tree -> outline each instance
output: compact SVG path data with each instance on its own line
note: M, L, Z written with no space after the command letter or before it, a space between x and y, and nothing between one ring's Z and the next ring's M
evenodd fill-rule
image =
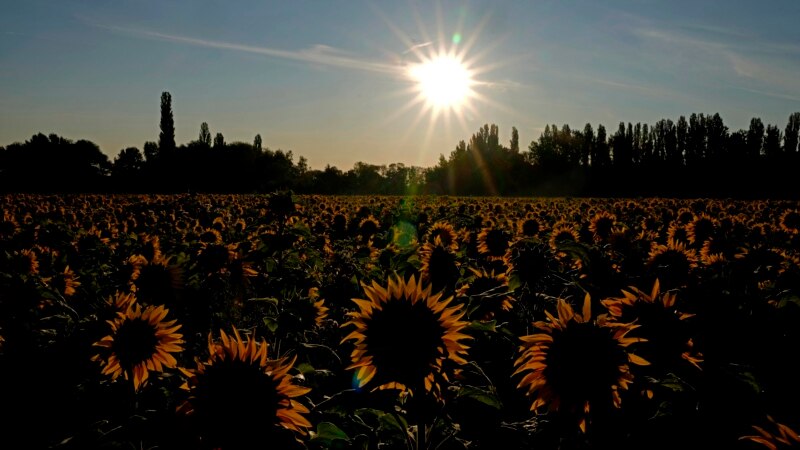
M762 152L764 137L764 125L760 118L753 117L751 120L749 129L747 133L747 156L751 158L756 158L760 156Z
M213 148L217 150L221 149L225 146L225 142L224 137L221 132L220 134L219 131L215 136L213 142Z
M766 133L764 139L764 153L767 158L777 158L781 153L781 132L777 126L771 124L766 127Z
M173 114L171 103L171 93L164 91L161 96L161 113L159 141L159 147L162 152L164 151L169 152L175 149L175 132Z
M112 176L116 177L120 176L127 177L138 173L142 168L144 164L144 159L139 149L135 147L129 147L120 151L120 152L114 159L112 171Z
M144 145L144 156L148 164L153 164L158 160L159 154L159 148L157 143L152 141L147 141Z
M587 123L584 128L582 135L581 150L580 149L581 155L580 159L581 161L581 165L588 166L589 164L590 157L594 151L593 149L595 140L594 131L590 123Z
M519 153L519 134L517 128L512 126L512 136L510 142L510 151L514 153Z
M791 155L796 153L798 150L798 135L800 131L800 112L795 112L789 116L789 119L784 132L784 153Z
M202 122L199 137L199 142L205 146L210 147L212 143L212 139L210 131L207 122Z
M262 151L262 139L260 134L257 134L254 139L254 143L253 146L255 150L259 152Z

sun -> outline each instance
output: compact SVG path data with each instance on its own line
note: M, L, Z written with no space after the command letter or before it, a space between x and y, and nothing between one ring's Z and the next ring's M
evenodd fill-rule
M441 54L409 68L409 74L418 84L419 93L430 107L437 108L459 108L471 96L471 86L473 82L471 74L463 62L453 55Z

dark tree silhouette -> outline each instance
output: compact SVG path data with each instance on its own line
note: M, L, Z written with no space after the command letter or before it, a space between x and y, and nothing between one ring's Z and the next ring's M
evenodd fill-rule
M260 134L257 134L254 139L253 148L254 146L255 150L260 152L262 149L262 139Z
M207 122L202 122L198 140L200 143L210 147L212 143L212 139L208 124Z
M163 92L161 96L161 115L159 141L159 147L162 152L168 153L174 150L176 146L175 137L175 132L172 105L172 98L170 92Z

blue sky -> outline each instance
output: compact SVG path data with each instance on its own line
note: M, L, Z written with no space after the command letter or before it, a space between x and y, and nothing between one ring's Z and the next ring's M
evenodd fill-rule
M587 122L614 130L620 121L649 123L694 112L719 113L731 130L746 128L753 116L784 129L789 115L800 110L800 2L793 0L740 1L736 0L635 0L593 1L542 0L458 1L306 0L280 1L154 1L4 1L0 18L0 146L25 140L38 131L94 141L112 158L123 148L158 139L160 92L172 93L178 144L196 139L203 121L229 141L250 141L260 133L265 146L305 156L313 169L331 164L347 170L357 161L429 166L486 123L496 123L506 143L515 125L524 149L550 123L582 128ZM406 68L420 60L413 46L423 53L438 47L456 48L474 74L473 96L458 113L432 115L419 101ZM456 32L462 39L453 45Z

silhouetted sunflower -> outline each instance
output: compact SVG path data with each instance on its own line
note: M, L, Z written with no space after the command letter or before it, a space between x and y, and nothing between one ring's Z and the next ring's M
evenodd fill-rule
M776 431L767 431L764 427L756 425L751 426L758 432L758 435L749 435L740 437L739 440L748 440L762 445L771 450L778 450L784 448L796 448L800 447L800 435L791 428L784 424L775 421L771 416L766 417Z
M137 298L146 302L155 303L167 303L173 300L184 287L184 279L183 270L177 265L171 263L172 257L161 257L149 261L143 258L137 259L138 268L134 269L130 282L131 290L136 293Z
M668 288L672 288L685 285L689 278L690 273L697 268L697 258L695 249L688 249L684 243L672 240L668 240L666 245L652 243L647 262L649 268Z
M713 236L716 228L716 221L709 216L703 213L697 217L686 226L686 231L688 243L694 245L702 245L703 242Z
M509 233L501 228L493 227L486 227L481 230L477 237L477 249L478 253L484 255L490 261L497 261L501 260L509 246L511 237Z
M518 222L518 229L517 231L519 236L528 237L535 237L541 230L541 224L537 218L533 217L528 217Z
M374 217L371 215L359 221L358 229L358 233L363 239L368 239L375 235L380 229L380 222Z
M600 242L605 242L610 236L615 223L617 219L616 216L605 211L600 211L591 218L589 226L589 230L592 234L595 241Z
M420 281L432 284L432 289L438 292L448 288L452 288L460 276L459 269L459 264L455 253L451 251L449 247L444 246L437 235L434 242L426 242L419 250L419 256L421 264L420 271Z
M579 235L572 224L561 221L554 225L550 233L549 244L551 248L554 252L558 251L558 243L560 242L567 241L578 242L579 238Z
M361 387L372 381L376 389L397 389L405 391L423 388L435 395L440 392L439 380L447 380L448 363L464 364L467 347L461 341L470 337L460 332L468 323L460 320L464 313L458 307L448 307L453 297L442 300L442 293L431 294L431 286L424 287L412 275L408 282L399 277L388 279L388 286L384 287L373 281L372 286L361 283L367 299L353 299L359 309L348 314L351 320L341 326L356 328L341 341L354 341L355 347L351 354L352 364L347 368L354 371L354 386Z
M138 304L134 303L125 312L118 312L116 319L107 321L113 332L93 345L105 349L107 354L98 354L91 359L100 362L102 368L102 374L117 379L121 374L126 380L131 379L136 391L148 380L150 372L162 372L164 368L174 368L178 361L170 354L182 351L182 334L177 333L181 326L176 324L176 320L165 321L168 310L161 306L150 306L144 309Z
M447 222L442 221L438 221L429 228L425 240L427 242L435 243L437 238L439 238L441 245L453 253L457 252L459 247L458 240L458 235L452 225Z
M557 317L545 311L549 321L534 322L534 326L543 332L522 337L521 355L515 362L515 375L524 374L517 387L526 390L528 395L534 397L530 410L535 411L545 406L554 411L565 411L576 415L580 429L585 432L592 404L605 406L611 404L615 407L620 407L621 401L619 390L625 390L633 380L629 364L648 365L647 361L628 351L628 345L644 340L625 336L637 325L616 323L604 315L591 318L591 298L586 294L581 314L576 313L566 301L559 299L557 306Z
M702 361L702 355L694 352L692 339L688 335L682 321L691 318L695 315L681 312L676 307L676 294L668 292L660 293L660 282L656 280L649 295L635 287L631 287L627 290L622 290L622 297L604 299L600 302L608 309L610 314L620 322L625 323L635 322L642 326L631 334L643 337L648 342L641 347L640 354L653 364L665 367L672 367L674 363L682 358L699 369Z
M456 295L459 297L465 297L477 300L476 302L470 304L470 316L482 320L491 320L498 313L511 311L515 300L509 291L508 279L507 275L503 273L497 274L493 272L489 273L483 269L479 270L474 268L469 268L473 275L470 282L460 287Z
M796 210L788 210L781 215L780 220L780 228L785 232L792 235L796 235L800 234L800 213Z
M201 438L209 448L268 448L285 436L280 430L287 430L304 435L311 425L304 415L310 411L295 399L308 393L311 389L293 384L289 373L296 359L288 361L284 358L268 361L268 345L263 339L259 342L253 337L242 338L235 328L232 337L220 330L220 342L215 342L210 332L208 338L209 359L204 362L198 360L196 369L180 370L189 378L181 388L189 392L188 398L177 411L190 417Z

